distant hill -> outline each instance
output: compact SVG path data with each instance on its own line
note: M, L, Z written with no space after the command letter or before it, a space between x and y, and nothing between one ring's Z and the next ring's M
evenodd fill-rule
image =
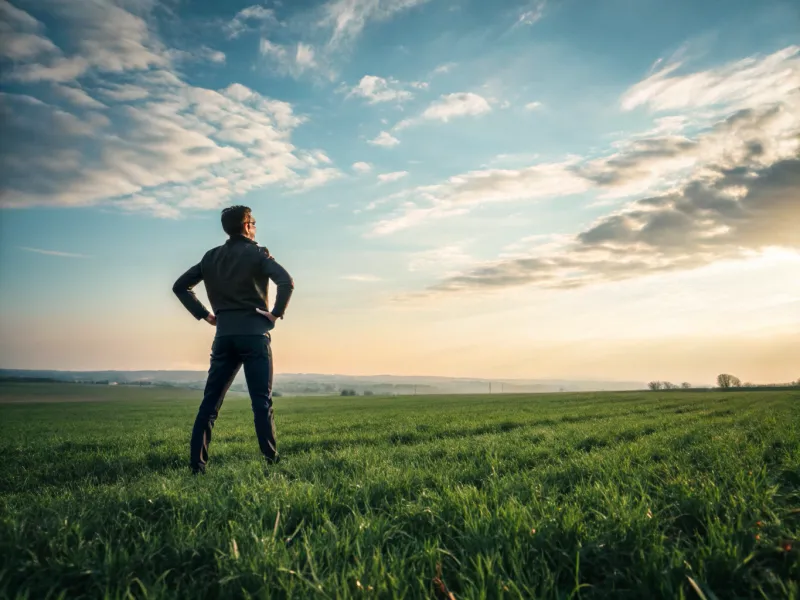
M344 389L351 389L360 394L367 390L379 395L392 394L415 394L492 393L517 393L575 391L614 391L647 389L646 383L632 381L504 379L464 378L382 375L362 376L304 373L281 373L274 376L274 389L285 395L322 395L337 394ZM139 384L166 385L202 389L207 375L206 371L176 371L158 370L136 371L77 371L0 369L0 379L29 380L41 379L69 382L114 382L118 384ZM244 374L240 371L231 390L246 391Z

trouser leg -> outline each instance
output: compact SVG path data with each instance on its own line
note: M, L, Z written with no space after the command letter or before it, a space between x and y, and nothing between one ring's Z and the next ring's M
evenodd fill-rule
M241 367L241 361L233 344L224 336L215 339L212 345L211 359L203 399L199 408L193 428L190 446L190 465L193 472L204 472L208 458L208 449L211 441L212 431L226 393Z
M270 337L266 336L247 336L242 338L240 350L240 354L243 361L246 380L251 400L256 434L261 451L268 461L276 461L278 456L272 397L273 368Z

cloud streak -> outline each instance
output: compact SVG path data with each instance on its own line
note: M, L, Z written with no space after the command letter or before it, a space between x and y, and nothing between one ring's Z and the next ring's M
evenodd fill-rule
M20 246L19 249L29 252L45 255L62 257L69 258L91 258L91 256L86 255L82 254L59 251L48 250L30 247Z
M333 0L322 6L322 16L318 23L330 31L329 46L337 47L349 44L359 37L362 31L370 21L384 21L392 18L395 14L409 10L425 3L429 0Z

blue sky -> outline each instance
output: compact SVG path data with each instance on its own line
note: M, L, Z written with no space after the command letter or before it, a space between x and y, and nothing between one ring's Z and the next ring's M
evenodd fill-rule
M278 371L541 377L688 378L711 381L719 370L740 369L742 379L793 380L800 346L800 255L800 10L794 2L525 1L345 0L224 4L108 0L89 2L0 0L3 128L0 264L0 365L21 368L203 368L212 331L190 318L170 293L172 281L210 247L223 241L218 211L233 202L250 205L258 222L259 239L294 276L297 291L275 340Z

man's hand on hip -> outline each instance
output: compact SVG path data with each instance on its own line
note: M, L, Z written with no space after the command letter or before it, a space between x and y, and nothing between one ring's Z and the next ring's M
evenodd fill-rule
M212 326L216 326L217 323L216 316L212 314L209 314L208 316L203 319Z
M255 310L260 314L264 316L274 323L277 319L271 312L266 311L262 309L256 308Z

